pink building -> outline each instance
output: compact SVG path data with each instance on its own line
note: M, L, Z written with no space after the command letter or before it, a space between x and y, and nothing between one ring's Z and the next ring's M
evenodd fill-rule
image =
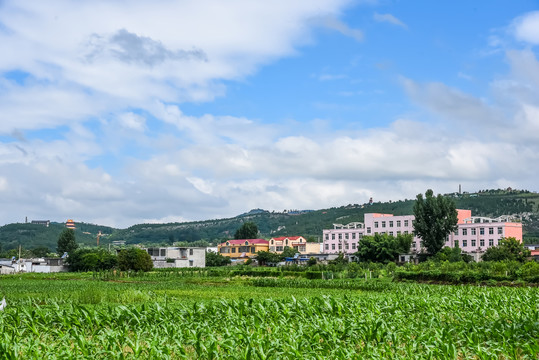
M363 236L379 233L394 236L401 234L413 234L413 227L414 215L407 215L395 216L391 214L367 213L364 217L364 223L356 222L347 225L333 224L334 229L323 230L323 252L329 254L342 252L347 254L351 254L357 251L358 243ZM498 245L500 239L504 237L513 237L522 242L522 224L517 222L511 222L508 216L504 216L494 219L482 217L471 217L471 210L462 210L458 209L458 229L449 235L445 245L450 247L459 246L463 252L474 254L481 254L489 247ZM410 251L412 253L418 253L424 251L420 237L414 237Z
M509 221L510 220L506 215L495 219L483 217L474 217L470 216L459 222L457 230L449 235L448 240L445 245L452 247L459 246L463 252L470 253L482 253L488 248L492 246L497 246L500 240L505 237L513 237L522 242L522 223Z
M328 254L333 254L342 252L348 254L356 253L358 242L364 234L364 224L359 222L354 222L346 225L338 224L333 224L333 229L323 230L323 253Z

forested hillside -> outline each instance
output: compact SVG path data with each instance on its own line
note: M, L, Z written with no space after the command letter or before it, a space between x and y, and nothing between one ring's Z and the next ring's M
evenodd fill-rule
M27 223L16 223L10 224L0 227L0 253L4 251L16 248L20 245L25 249L32 249L40 247L47 247L50 251L55 251L57 245L57 241L60 234L65 228L65 223L55 223L51 222L49 227L42 225ZM98 232L101 231L105 236L101 238L107 242L106 238L107 234L111 234L116 230L110 227L83 223L76 223L76 229L75 231L77 243L84 245L95 245Z
M313 241L319 241L323 229L332 227L334 223L345 224L356 221L363 221L363 214L371 212L391 213L395 215L412 214L414 200L407 199L393 202L366 204L350 204L345 206L306 212L271 212L257 209L233 218L181 223L157 224L140 224L124 229L113 229L109 227L83 223L77 223L76 237L79 243L90 245L95 244L98 231L106 235L101 238L101 244L106 246L114 240L122 240L129 244L158 244L165 245L180 242L190 243L204 241L215 244L232 237L235 231L246 221L255 221L263 238L287 235L301 235ZM471 194L447 194L455 200L457 208L471 210L474 216L497 217L501 215L517 215L524 224L525 241L534 242L539 238L539 194L526 191L486 190ZM34 247L45 246L54 251L58 237L64 227L63 223L51 223L51 227L29 224L11 224L0 227L0 245L3 250L14 248L20 244L27 249Z

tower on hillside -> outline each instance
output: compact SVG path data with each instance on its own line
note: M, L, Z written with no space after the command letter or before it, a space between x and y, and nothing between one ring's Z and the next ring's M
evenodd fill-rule
M67 226L65 227L71 229L75 230L76 228L74 221L72 219L68 219L65 226Z

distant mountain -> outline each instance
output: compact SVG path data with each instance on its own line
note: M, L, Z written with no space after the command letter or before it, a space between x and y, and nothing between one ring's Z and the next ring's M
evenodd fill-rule
M254 221L257 225L262 237L268 238L274 236L301 235L313 241L320 240L323 229L332 228L334 223L346 224L357 221L362 222L365 213L375 212L399 215L412 214L414 200L407 199L392 202L376 202L370 204L352 204L320 210L273 212L261 209L254 209L246 213L230 218L192 222L159 224L138 224L125 229L117 229L93 224L77 223L76 237L79 243L90 245L95 244L98 231L103 232L100 243L106 246L113 241L122 240L129 244L172 244L176 242L186 242L190 243L201 240L215 243L231 238L237 229L246 221ZM497 217L501 215L514 215L523 222L525 241L532 242L539 242L539 194L526 191L508 189L504 190L486 190L475 193L446 194L454 199L457 208L472 210L472 215L477 216ZM0 227L0 245L2 250L14 248L20 244L26 248L46 246L54 251L59 234L64 229L64 224L52 223L49 228L40 225L26 224L11 224Z

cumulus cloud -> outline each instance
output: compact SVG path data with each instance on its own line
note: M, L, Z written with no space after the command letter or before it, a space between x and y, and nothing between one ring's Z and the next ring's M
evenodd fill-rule
M139 36L124 29L121 29L109 36L105 36L96 34L92 34L88 42L88 54L84 57L89 61L94 61L101 56L105 56L110 55L122 61L129 63L139 63L151 66L163 63L168 60L173 61L186 61L190 60L207 61L207 56L201 49L185 50L181 49L177 50L172 50L168 49L159 41L154 40L148 37Z
M0 31L0 73L17 70L21 78L3 77L0 81L0 134L9 140L0 141L0 188L3 204L0 215L7 222L30 218L73 219L125 227L135 223L192 220L231 216L256 207L278 210L289 208L316 208L366 202L371 195L377 200L409 198L429 187L438 192L456 191L459 183L471 190L489 187L535 185L537 170L531 165L539 162L539 91L539 65L533 49L513 49L506 52L509 74L494 76L489 93L482 98L438 81L422 81L402 76L400 84L418 111L367 129L335 130L331 119L317 119L304 123L287 121L269 123L255 118L211 113L192 115L182 103L207 101L226 94L227 81L244 79L266 63L296 53L298 46L311 41L312 24L321 25L361 42L364 34L335 17L348 2L339 0L279 1L266 2L202 0L194 2L97 1L85 4L63 1L51 3L37 1L1 3L0 20L6 31ZM533 12L515 20L514 37L529 44L536 44ZM402 21L389 14L375 14L375 20L406 27ZM318 80L335 80L345 77L340 74L322 74Z
M512 24L513 30L514 35L517 40L526 42L535 45L539 44L539 11L534 11L517 18Z

